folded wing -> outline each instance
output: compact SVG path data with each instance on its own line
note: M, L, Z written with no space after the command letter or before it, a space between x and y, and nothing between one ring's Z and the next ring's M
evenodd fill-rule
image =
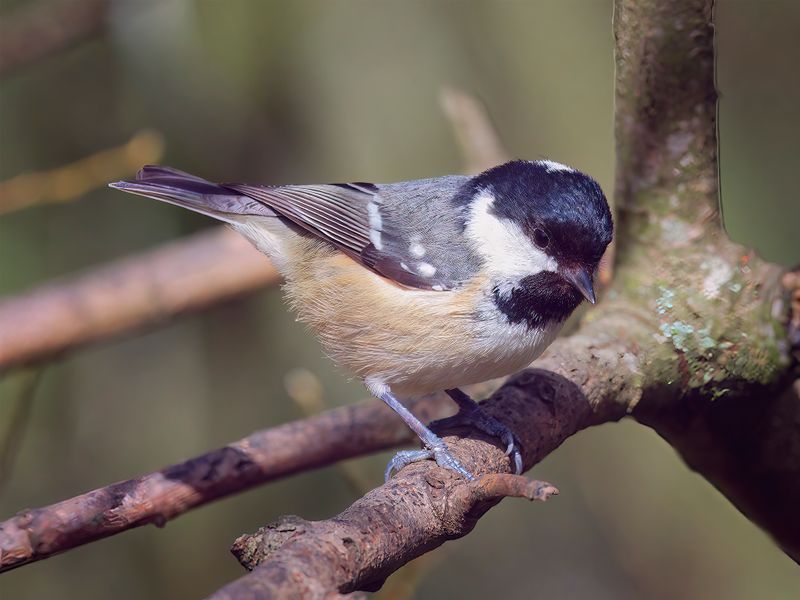
M373 271L401 285L425 290L444 291L458 287L469 275L462 259L470 253L459 234L457 221L442 218L440 203L450 200L443 197L434 180L429 180L427 193L420 182L408 182L417 193L407 195L405 184L378 185L360 182L355 183L272 187L232 184L223 185L244 195L258 200L298 226L333 245Z
M240 222L241 216L280 217L332 245L369 269L401 285L425 290L444 291L458 287L474 273L475 264L461 234L461 226L453 214L450 199L466 178L452 177L384 185L358 182L343 184L263 186L234 183L214 183L168 167L145 166L134 180L109 184L115 188L175 204L224 221Z

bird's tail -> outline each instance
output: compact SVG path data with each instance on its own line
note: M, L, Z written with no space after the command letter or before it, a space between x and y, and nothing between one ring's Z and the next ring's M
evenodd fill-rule
M142 168L133 180L110 183L109 187L163 201L230 223L238 223L237 215L246 215L274 217L275 213L262 203L222 184L216 184L187 173L167 167L149 165Z

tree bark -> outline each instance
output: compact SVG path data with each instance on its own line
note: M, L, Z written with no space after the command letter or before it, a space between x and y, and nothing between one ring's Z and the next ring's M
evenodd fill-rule
M800 403L779 393L792 380L785 325L789 311L787 291L780 285L782 269L759 259L752 251L727 239L719 215L713 12L713 0L672 2L616 0L614 29L617 45L616 115L618 240L619 244L618 278L614 286L619 294L643 309L654 326L654 341L646 350L645 376L654 382L633 413L638 420L652 427L679 451L688 464L709 480L749 517L767 529L796 561L800 556L800 497Z

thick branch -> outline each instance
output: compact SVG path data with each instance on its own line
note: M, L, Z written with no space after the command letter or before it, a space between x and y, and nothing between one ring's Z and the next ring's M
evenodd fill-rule
M489 476L470 484L427 461L404 468L393 480L367 494L334 519L311 523L291 516L237 541L235 552L253 572L221 589L213 598L271 598L291 594L301 597L321 597L327 593L377 589L386 577L403 564L451 539L460 537L470 532L479 518L505 495L516 495L497 474L509 474L510 461L492 439L471 430L446 430L446 421L439 430L470 437L444 437L458 459L476 474ZM520 444L526 470L541 460L574 433L588 426L621 418L638 401L642 382L636 373L636 359L629 351L644 328L630 322L626 315L610 313L579 335L557 341L541 365L550 370L530 369L515 375L482 405L488 413L512 428Z
M752 251L730 241L722 231L718 208L716 105L712 0L687 0L667 3L656 0L616 0L615 5L615 34L617 42L616 129L620 259L615 289L619 296L637 305L654 324L653 342L646 348L645 377L660 384L646 391L633 416L651 426L677 449L687 462L720 489L738 508L772 534L792 557L800 559L800 500L800 452L799 403L776 392L788 382L790 361L785 327L789 310L789 296L779 283L782 269L760 260Z
M268 260L239 235L225 228L217 228L136 256L112 262L70 280L50 283L24 294L0 301L0 373L10 368L47 359L74 348L159 324L176 315L204 308L277 282L280 277Z
M147 524L160 526L191 509L266 482L409 442L414 435L388 408L375 400L330 411L314 417L259 432L212 452L140 477L110 485L40 509L26 510L0 524L0 572L43 559L71 548ZM427 420L443 417L452 407L445 397L422 398L409 406Z
M558 492L552 485L509 474L488 473L473 482L456 481L450 474L432 469L428 472L408 473L371 492L335 518L327 521L311 522L295 517L286 517L236 541L232 552L253 572L230 584L213 595L214 599L295 597L300 598L331 598L333 589L345 594L355 590L375 591L397 567L449 540L468 534L482 515L505 497L518 497L543 501ZM386 535L390 527L394 535Z
M642 228L651 233L652 216L672 215L694 224L709 222L718 227L718 219L714 218L718 209L717 186L716 92L714 76L714 29L712 18L713 0L682 0L674 3L657 0L615 0L614 31L616 42L615 126L617 169L615 197L619 221L617 235L619 241L628 244L642 241Z

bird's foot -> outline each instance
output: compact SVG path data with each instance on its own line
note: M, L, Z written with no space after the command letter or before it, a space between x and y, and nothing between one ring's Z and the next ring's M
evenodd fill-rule
M385 471L385 480L388 481L394 472L400 470L407 465L424 460L434 459L440 467L453 471L465 478L468 481L474 481L474 476L461 465L460 462L451 455L444 441L437 437L433 443L420 450L407 450L398 452L391 460L388 464Z
M461 405L458 413L452 416L432 422L430 427L473 427L491 436L499 439L505 447L505 453L512 461L515 475L521 474L523 466L522 456L514 434L508 427L495 418L487 414L475 401L470 405Z

